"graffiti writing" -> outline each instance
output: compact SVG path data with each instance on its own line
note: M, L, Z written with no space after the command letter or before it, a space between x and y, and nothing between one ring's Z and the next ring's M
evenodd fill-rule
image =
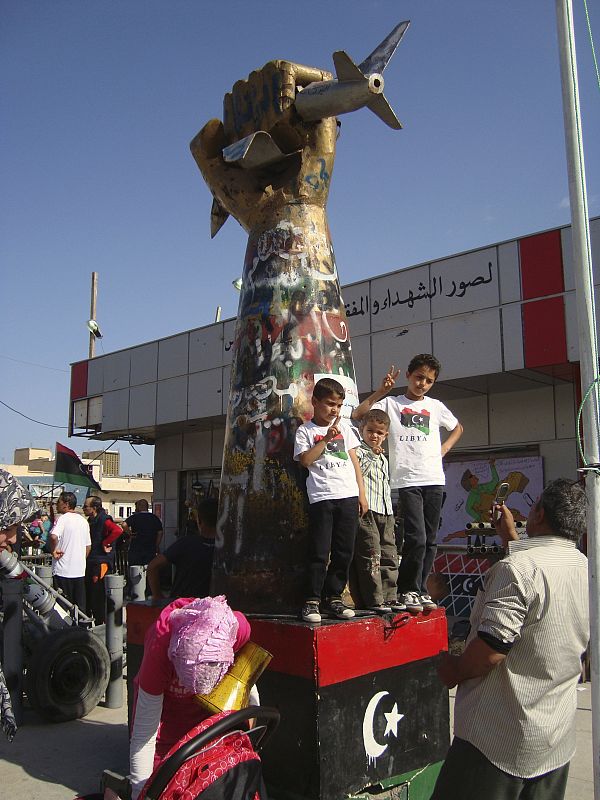
M318 175L315 173L308 174L305 178L305 182L309 184L313 189L317 190L324 187L328 187L330 179L330 175L326 168L326 164L325 160L320 158L316 162L320 165L320 169Z

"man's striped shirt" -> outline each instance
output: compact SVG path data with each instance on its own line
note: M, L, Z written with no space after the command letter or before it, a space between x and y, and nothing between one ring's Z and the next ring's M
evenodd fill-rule
M501 770L519 778L532 778L556 769L569 762L575 751L576 688L581 670L581 657L587 646L589 634L587 559L570 540L557 536L538 536L509 543L509 555L490 569L485 576L484 587L477 595L471 616L470 640L479 634L487 643L498 642L498 652L506 653L506 658L486 676L465 681L458 686L455 707L455 735L471 743Z

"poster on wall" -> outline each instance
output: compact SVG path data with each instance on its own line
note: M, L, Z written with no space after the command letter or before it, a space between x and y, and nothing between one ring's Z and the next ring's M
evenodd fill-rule
M439 545L467 546L467 523L490 522L489 514L497 486L501 482L509 482L510 489L506 502L516 521L526 521L530 509L543 489L543 468L541 455L519 457L451 462L445 465L446 485L446 497L442 510L442 516L437 540ZM482 531L491 544L500 543L498 538L492 535L493 531Z

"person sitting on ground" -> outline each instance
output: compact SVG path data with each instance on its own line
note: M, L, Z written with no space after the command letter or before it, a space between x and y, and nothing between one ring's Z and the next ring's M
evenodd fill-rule
M200 502L197 512L198 526L195 531L179 538L162 553L158 555L148 564L147 581L151 591L153 601L161 601L163 597L160 586L161 572L171 564L176 568L170 598L185 597L206 597L210 592L210 586L218 509L218 501L213 498L208 498Z
M395 527L389 478L388 462L383 450L383 444L389 433L390 419L385 410L373 409L363 417L361 423L362 444L355 450L361 468L369 511L359 519L353 564L358 585L358 593L361 601L360 606L379 613L406 610L406 606L397 599L398 555L395 538Z
M195 726L211 715L195 699L196 694L208 694L221 681L234 660L234 655L250 638L250 625L243 614L231 610L224 596L201 598L179 598L165 607L156 621L148 630L144 643L144 653L139 672L134 682L135 690L130 745L130 779L132 787L132 800L136 800L153 770L167 754L173 745ZM250 704L259 705L257 692L254 687L250 695Z

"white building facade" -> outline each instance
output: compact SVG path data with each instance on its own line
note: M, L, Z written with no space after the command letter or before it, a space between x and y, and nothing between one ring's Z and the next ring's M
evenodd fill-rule
M526 236L361 281L343 288L359 392L363 397L377 387L391 363L404 369L415 353L432 352L442 363L442 374L431 394L449 405L466 429L452 458L503 458L515 453L542 456L545 480L564 475L575 478L578 464L575 423L580 396L578 334L569 226ZM222 456L235 318L71 365L70 434L108 440L121 439L155 444L153 501L164 524L167 544L185 522L185 501L210 491L218 482ZM592 251L596 265L600 258L600 217L591 221ZM596 303L600 302L599 279L595 278Z

